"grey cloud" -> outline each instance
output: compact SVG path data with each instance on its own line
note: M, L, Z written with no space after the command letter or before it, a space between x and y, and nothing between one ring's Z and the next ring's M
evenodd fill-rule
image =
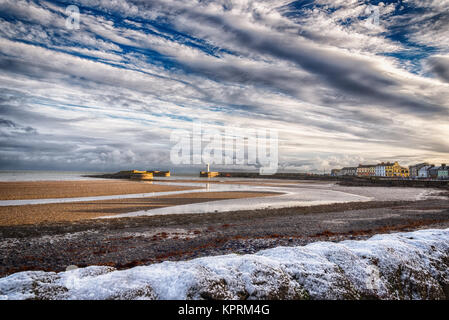
M121 12L124 16L156 19L173 24L179 31L232 53L220 52L216 58L187 46L175 37L146 43L147 35L131 33L121 26L111 23L107 32L95 34L96 27L104 26L107 22L85 14L83 28L72 34L55 31L51 23L44 21L36 31L44 30L51 36L57 33L62 39L50 39L39 47L39 36L31 38L37 47L19 46L14 34L23 42L27 33L8 32L10 42L0 49L0 129L5 135L0 136L0 168L40 168L110 170L134 167L169 166L170 127L188 127L190 119L200 119L205 122L249 126L285 128L280 137L284 145L281 165L286 168L313 168L347 162L366 151L375 160L394 147L398 156L405 158L415 150L419 156L434 157L448 151L448 144L438 136L446 123L448 106L444 99L448 92L446 87L431 88L438 82L420 75L411 75L376 58L376 51L360 54L342 50L340 45L326 37L305 39L295 34L294 22L278 15L271 16L267 12L286 1L262 2L269 10L262 10L259 2L222 2L224 10L217 6L199 7L213 2L201 1L196 8L183 1L114 1L102 1L108 12ZM100 48L130 63L113 67L101 62L89 63L74 56L76 43L95 47L95 35L103 38ZM165 70L149 65L146 55L111 52L118 48L116 41L128 41L143 52L147 49L158 51L188 70ZM440 59L433 62L434 72L447 82L446 63ZM241 24L234 13L242 9L240 19L249 19ZM374 39L373 51L384 42ZM62 48L68 55L52 54ZM348 150L349 155L342 156L341 146ZM28 20L26 12L16 17ZM94 1L82 0L84 4L91 5Z
M418 113L433 113L437 112L447 114L448 109L422 99L401 95L395 93L401 87L399 82L383 74L367 61L335 53L333 54L325 50L310 45L304 42L299 42L294 39L290 42L286 39L280 39L277 35L255 32L250 32L243 29L237 29L224 18L219 16L213 16L196 12L190 12L189 17L195 21L202 21L226 32L238 45L249 48L263 54L269 54L275 57L293 62L304 69L315 75L343 94L343 99L347 101L345 94L353 99L357 97L357 103L364 104L376 104L389 108L405 109Z
M430 70L435 74L442 80L446 82L449 82L449 56L435 56L430 58L428 63L430 67Z
M221 34L226 34L225 40L231 40L235 48L246 48L253 53L268 54L278 59L292 62L310 73L308 77L296 77L290 73L273 70L253 69L228 63L206 63L202 61L178 60L195 71L218 81L229 81L241 84L270 87L275 90L292 95L304 101L325 103L329 105L342 104L359 105L364 106L374 104L381 108L393 109L421 114L447 114L448 109L418 94L413 96L405 94L399 94L402 84L399 80L388 76L382 72L370 61L328 51L288 35L282 38L280 34L263 33L253 30L249 30L234 27L233 20L227 19L226 15L216 14L207 14L193 8L184 7L180 9L176 7L178 15L187 17L186 21L214 28ZM331 92L321 98L315 95L315 101L310 101L310 97L305 94L301 87L310 88L317 87L317 83L327 83ZM167 10L173 3L164 4L158 3L159 7ZM190 32L189 27L177 24L180 28ZM156 7L153 2L150 7ZM139 2L144 7L149 7Z
M15 128L16 126L16 125L13 121L2 119L0 119L0 126L10 127L11 128Z
M30 126L23 126L18 124L13 121L5 119L0 119L0 136L5 135L7 136L17 134L37 134L37 130L34 128Z

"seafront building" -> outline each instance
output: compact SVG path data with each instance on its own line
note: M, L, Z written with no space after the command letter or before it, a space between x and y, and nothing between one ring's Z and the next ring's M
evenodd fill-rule
M449 179L449 166L448 166L444 163L440 166L436 166L432 164L427 164L427 162L425 166L421 166L416 176L414 174L416 173L413 173L413 177L411 174L411 177L416 178L425 178L436 179L440 179L444 180Z
M438 177L438 175L439 167L433 166L435 167L430 168L428 172L429 178L432 179L437 179Z
M375 171L376 165L365 165L359 164L359 165L357 168L357 176L375 176Z
M435 167L434 165L426 165L428 166L421 167L418 172L418 178L430 178L430 175L429 170Z
M409 169L405 167L400 166L398 162L397 161L392 164L390 163L386 165L385 169L386 173L386 177L397 177L406 178L410 176Z
M357 174L357 167L345 167L341 169L339 173L340 176L356 176Z
M427 179L449 180L449 166L443 163L441 166L437 166L427 163L421 163L408 167L401 166L397 161L393 163L389 162L384 162L374 165L359 164L359 167L345 167L341 169L334 169L331 171L333 176L347 176L370 177L400 178Z
M331 176L337 176L341 175L340 173L342 169L332 169L331 172Z
M442 164L441 167L438 168L437 177L437 179L448 179L449 177L449 166L445 165L447 164Z
M375 176L382 177L386 177L386 168L387 166L391 166L393 164L383 162L381 163L376 165L375 170Z
M415 178L415 177L419 177L419 171L423 168L429 166L429 163L420 163L415 165L409 166L410 176L410 177Z

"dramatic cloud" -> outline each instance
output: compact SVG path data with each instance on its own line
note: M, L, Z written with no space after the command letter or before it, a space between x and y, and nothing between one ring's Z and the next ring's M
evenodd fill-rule
M432 73L433 72L444 81L445 81L449 83L449 56L434 56L429 59L429 63L431 68Z
M230 0L202 1L160 0L142 1L78 0L66 1L0 0L0 169L19 168L112 170L131 167L150 168L172 168L169 158L171 145L170 136L173 129L191 130L192 122L199 121L206 127L274 128L279 130L279 159L281 170L321 170L345 165L396 159L408 164L418 161L446 162L449 151L449 35L449 1L342 1L322 0L308 1ZM79 29L68 28L66 7L75 4L80 10Z

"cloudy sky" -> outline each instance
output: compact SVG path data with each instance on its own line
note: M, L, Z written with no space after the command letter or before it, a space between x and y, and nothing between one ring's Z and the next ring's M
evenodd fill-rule
M113 170L127 168L170 168L170 135L173 129L189 129L194 121L210 127L273 128L279 131L279 161L281 170L320 171L336 167L396 159L407 165L417 162L449 162L449 0L360 1L350 0L285 1L281 0L78 0L63 1L0 0L0 169ZM70 4L78 7L80 13L79 28L68 17Z

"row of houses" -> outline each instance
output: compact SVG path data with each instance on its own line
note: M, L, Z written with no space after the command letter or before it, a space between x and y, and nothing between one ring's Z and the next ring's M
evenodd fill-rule
M381 162L383 163L367 165L365 164L360 164L356 167L345 167L341 169L334 169L331 171L331 175L336 176L340 176L379 177L404 178L410 178L417 179L415 178L436 179L449 179L449 167L444 164L437 166L427 163L422 163L408 167L403 167L397 162L392 163L388 162Z
M410 170L412 178L420 178L443 179L449 179L449 167L445 164L440 165L442 166L436 166L432 164L426 163L423 163L411 166L410 165Z

